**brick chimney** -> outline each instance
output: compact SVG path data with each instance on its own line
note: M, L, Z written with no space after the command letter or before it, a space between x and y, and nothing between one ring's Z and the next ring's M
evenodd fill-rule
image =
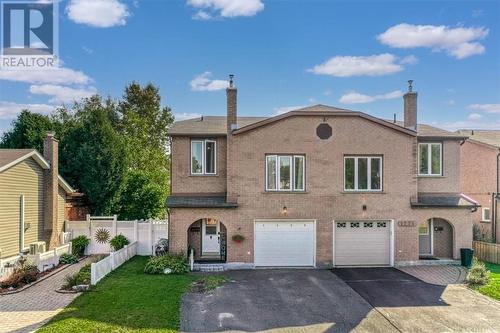
M404 102L404 127L411 129L416 131L417 127L417 93L413 92L413 88L412 86L413 80L409 80L408 92L403 96Z
M44 141L44 149L43 153L44 157L50 164L50 169L45 170L45 195L44 224L45 238L49 250L59 245L59 234L61 226L58 225L58 151L58 141L55 137L53 132L48 132Z
M229 86L226 90L227 100L227 129L229 135L233 130L237 129L237 89L234 85L233 78L234 80L234 75L230 74L229 77Z

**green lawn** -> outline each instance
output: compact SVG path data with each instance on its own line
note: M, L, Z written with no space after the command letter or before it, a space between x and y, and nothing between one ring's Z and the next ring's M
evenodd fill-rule
M58 315L38 331L43 333L52 332L178 332L180 321L180 301L183 294L189 289L191 284L196 278L191 275L147 275L142 272L148 258L136 256L105 278L91 291L83 294L76 299Z
M491 280L489 284L485 286L479 288L479 291L483 294L487 295L498 300L500 300L500 265L496 264L488 263L486 263L487 269L491 271Z

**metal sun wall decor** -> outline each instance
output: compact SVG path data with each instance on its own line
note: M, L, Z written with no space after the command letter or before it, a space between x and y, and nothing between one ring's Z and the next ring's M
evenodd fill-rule
M110 234L109 230L102 228L100 228L95 231L95 236L94 236L96 241L101 244L104 244L108 242L110 238Z

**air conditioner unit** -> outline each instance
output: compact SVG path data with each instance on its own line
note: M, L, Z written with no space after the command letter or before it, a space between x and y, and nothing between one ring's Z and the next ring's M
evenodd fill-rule
M29 253L32 255L45 252L45 243L44 241L40 241L38 242L34 242L30 244L30 249Z

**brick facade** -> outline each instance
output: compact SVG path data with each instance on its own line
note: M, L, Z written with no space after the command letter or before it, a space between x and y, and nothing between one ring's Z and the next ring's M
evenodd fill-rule
M341 219L392 219L395 225L395 261L412 261L418 259L418 224L432 217L445 219L451 224L453 235L453 257L458 259L460 247L471 247L472 236L471 215L467 208L411 208L410 198L416 197L418 192L457 192L460 186L459 169L460 148L457 141L443 140L444 177L424 178L416 177L417 137L360 117L338 116L310 116L290 117L229 137L229 159L225 160L226 138L217 138L218 147L217 176L191 176L189 167L190 151L190 137L172 137L172 195L191 192L212 193L228 192L228 199L238 203L238 207L231 209L209 208L170 208L170 241L171 251L178 252L187 250L189 225L201 218L208 217L221 221L227 227L228 249L228 262L238 262L253 263L254 229L254 220L279 218L316 219L316 261L318 266L332 266L333 221ZM291 154L302 154L306 156L305 192L265 192L265 155L270 153ZM351 193L343 191L344 173L343 156L350 155L381 155L383 159L383 191L374 193ZM321 140L316 135L316 127L325 121L333 128L333 134L328 140ZM246 240L239 244L231 241L231 236L237 233L244 235ZM287 209L286 217L282 212L284 205Z

